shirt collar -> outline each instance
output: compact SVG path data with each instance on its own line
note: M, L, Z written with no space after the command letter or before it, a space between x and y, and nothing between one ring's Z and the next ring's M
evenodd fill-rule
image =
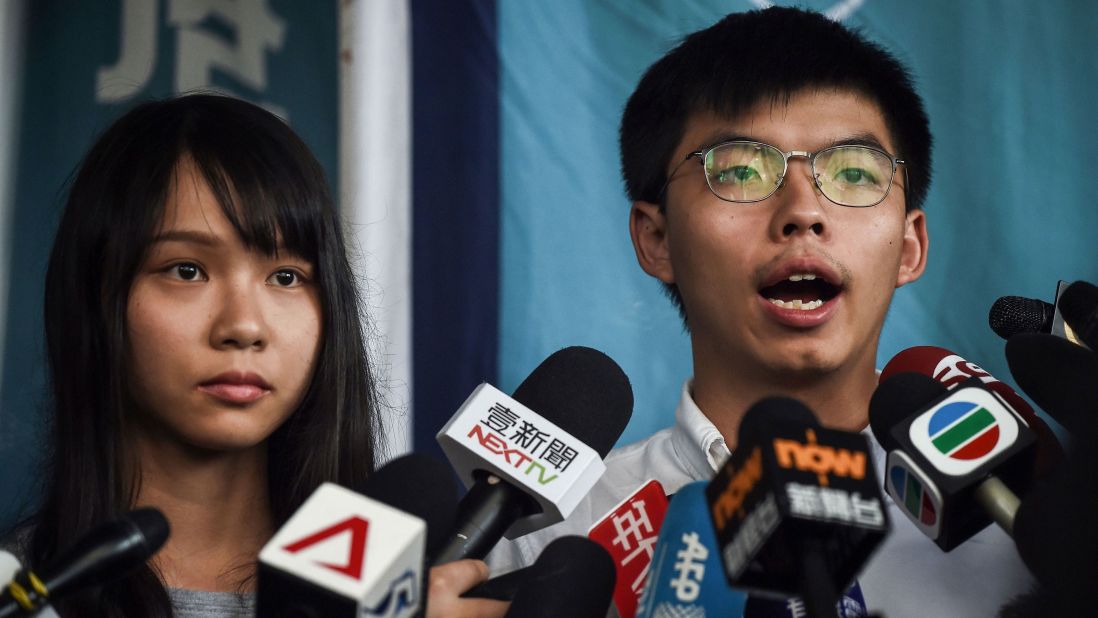
M729 449L722 435L696 404L691 395L692 379L688 379L683 385L680 399L676 412L676 428L673 437L677 451L690 468L694 476L700 478L709 478L721 467L730 455Z

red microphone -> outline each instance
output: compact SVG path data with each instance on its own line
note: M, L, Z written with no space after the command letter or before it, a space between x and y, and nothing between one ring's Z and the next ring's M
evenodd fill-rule
M947 349L935 346L915 346L902 351L893 357L883 369L879 381L883 382L897 373L912 372L929 376L951 389L965 380L974 377L980 379L988 389L1002 397L1028 424L1038 438L1036 468L1037 476L1045 476L1063 457L1063 451L1054 434L1048 426L1034 411L1030 404L1008 385L997 379L982 368Z
M623 618L632 618L636 615L638 602L646 582L655 544L668 509L669 501L660 482L651 479L592 526L588 536L607 550L613 559L616 566L617 576L613 599L619 615Z

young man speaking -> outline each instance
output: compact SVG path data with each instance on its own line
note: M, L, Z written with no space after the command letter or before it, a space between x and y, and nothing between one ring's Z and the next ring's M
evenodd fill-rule
M501 572L532 562L548 541L563 534L585 534L590 525L650 478L656 478L670 494L689 482L710 478L735 447L739 419L757 401L772 394L794 397L808 405L824 425L851 431L867 430L869 401L877 385L875 363L882 326L894 289L919 279L926 266L928 239L923 203L929 186L931 138L926 113L906 70L885 50L818 14L794 9L774 8L732 15L691 36L649 68L625 107L620 134L622 169L631 205L630 232L640 268L663 283L689 328L695 376L684 386L673 426L637 443L614 450L607 459L608 472L568 521L498 548L490 559ZM858 579L868 607L891 616L990 616L1031 582L1008 537L993 526L946 555L893 509L893 531ZM867 431L881 473L883 452Z

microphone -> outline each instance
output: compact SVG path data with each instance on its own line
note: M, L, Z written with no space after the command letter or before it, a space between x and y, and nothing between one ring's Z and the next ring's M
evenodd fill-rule
M1051 332L1056 310L1054 305L1041 300L1018 296L1005 296L997 299L989 311L989 325L994 332L1004 339L1008 339L1014 335L1020 333Z
M549 356L519 385L512 398L488 384L479 385L437 435L440 446L469 491L459 504L456 523L450 539L433 559L433 565L465 558L483 558L504 534L511 539L562 521L570 514L606 470L602 459L620 436L631 415L633 400L628 378L611 358L596 350L579 346L566 348Z
M395 459L371 474L359 494L332 483L323 483L272 537L259 554L257 593L257 616L371 616L410 617L425 606L425 548L442 541L439 532L451 524L457 502L448 467L426 456L414 454Z
M1077 281L1066 287L1060 296L1058 304L1064 319L1069 326L1074 337L1067 337L1075 343L1081 343L1092 349L1098 348L1098 287L1085 281Z
M0 596L0 617L35 614L47 604L62 598L74 590L90 586L102 585L122 576L144 563L160 549L169 536L169 524L161 512L152 508L141 508L130 512L119 519L107 522L94 528L67 551L43 569L36 571L26 568L19 570Z
M719 554L719 547L708 511L705 495L706 481L699 481L683 486L671 499L653 554L647 579L636 613L637 618L719 615L736 616L743 610L746 594L729 587L724 579Z
M836 616L837 591L845 589L889 531L867 439L860 434L822 428L810 410L794 398L774 397L761 400L747 411L740 424L737 449L705 490L728 581L734 586L776 596L802 596L809 616Z
M1076 282L1070 285L1064 281L1058 281L1054 305L1043 301L1017 296L1005 296L996 300L989 312L989 324L994 332L1004 339L1023 333L1049 333L1071 341L1076 344L1087 346L1083 341L1088 338L1098 344L1098 288L1085 282ZM1088 337L1082 337L1077 332L1079 328L1088 328ZM1064 311L1066 294L1070 310ZM1076 289L1070 294L1066 293L1072 286ZM1092 318L1087 327L1088 315Z
M1098 358L1093 351L1052 335L1033 333L1024 333L1007 340L1005 351L1011 374L1021 389L1041 408L1073 434L1093 432L1098 419Z
M902 351L893 357L886 365L879 376L881 384L899 372L913 372L932 377L950 388L972 377L979 378L985 386L1004 400L1010 408L1020 416L1038 438L1036 465L1037 476L1044 476L1062 459L1062 450L1055 435L1045 422L1038 416L1029 403L1008 385L1000 381L979 366L944 348L933 346L915 346Z
M1026 490L1032 478L1036 439L1022 418L997 394L977 378L971 378L947 391L939 382L919 373L900 373L882 382L871 398L869 416L873 433L888 452L886 463L886 490L909 519L944 551L949 551L995 521L1010 535L1018 502L1015 490Z
M589 529L588 537L603 547L613 559L616 570L616 583L614 591L614 603L620 618L631 618L635 616L639 598L644 589L655 545L666 515L669 501L661 484L655 480L649 480L636 491L612 509Z
M564 616L580 618L601 618L606 615L615 585L615 566L608 553L597 543L580 536L564 536L556 539L544 548L532 567L533 572L517 591L505 616L519 618L556 618Z

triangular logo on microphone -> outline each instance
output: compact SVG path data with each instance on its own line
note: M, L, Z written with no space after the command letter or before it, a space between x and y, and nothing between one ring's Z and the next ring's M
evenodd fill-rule
M357 580L361 580L363 568L368 529L369 525L368 521L358 516L352 516L282 547L286 552L295 553L342 533L350 532L350 543L348 549L346 563L342 565L320 562L316 564L351 577Z

